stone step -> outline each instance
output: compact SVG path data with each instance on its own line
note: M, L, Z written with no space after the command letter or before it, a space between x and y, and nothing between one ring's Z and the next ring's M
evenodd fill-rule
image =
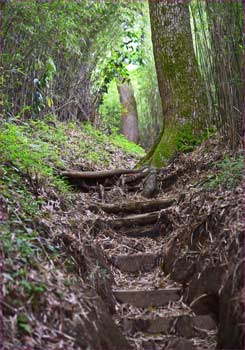
M120 269L120 271L129 273L133 273L143 271L148 272L150 271L160 263L160 255L148 253L143 253L143 254L121 255L116 256L112 256L111 260L113 265Z
M216 330L216 325L214 321L211 316L207 315L189 316L191 315L180 315L178 316L162 317L158 317L154 319L132 318L127 318L123 319L123 325L125 332L131 335L137 332L141 332L155 334L160 334L168 335L173 334L181 337L190 338L197 336L199 337L206 336L206 331Z
M125 303L141 308L146 308L150 306L156 307L163 306L167 305L170 301L174 302L180 300L181 288L171 288L167 289L145 290L114 290L113 293L118 302Z

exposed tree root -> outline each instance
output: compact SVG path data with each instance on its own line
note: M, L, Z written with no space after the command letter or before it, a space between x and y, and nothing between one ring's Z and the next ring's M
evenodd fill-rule
M154 211L167 208L168 207L172 205L177 200L173 199L157 199L148 201L128 202L124 202L117 204L99 204L99 203L95 205L90 207L90 209L99 208L103 210L104 212L117 214L118 213L145 213Z
M126 175L122 177L122 185L132 183L138 183L143 179L144 179L149 172L149 169L146 169L142 170L142 172L136 174L130 175Z
M89 180L93 179L94 180L98 180L112 177L116 176L120 176L124 174L132 174L139 173L143 170L141 169L112 169L114 170L94 171L87 171L83 172L79 171L65 171L61 173L62 176L68 178L68 179Z
M160 211L155 211L157 212L153 212L144 214L127 216L122 218L111 219L107 220L103 220L103 223L115 228L121 228L119 227L129 226L142 225L155 223L159 221L163 221L163 220L167 222L169 221L166 214Z

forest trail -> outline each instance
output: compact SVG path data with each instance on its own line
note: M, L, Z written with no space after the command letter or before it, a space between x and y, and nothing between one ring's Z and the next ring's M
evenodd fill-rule
M190 153L179 152L165 167L157 169L146 165L140 169L135 167L139 159L112 147L112 153L106 153L108 165L94 163L85 158L76 142L81 142L81 134L74 126L69 133L69 146L59 142L65 157L65 166L56 172L62 174L62 183L66 191L54 192L55 187L44 187L42 204L36 203L36 195L40 190L40 183L25 182L25 188L18 176L7 181L12 192L6 192L14 208L18 205L18 217L27 217L29 224L18 220L19 234L16 238L30 250L21 254L29 261L23 264L19 254L19 246L8 251L7 276L15 275L16 269L21 270L16 279L9 278L5 310L6 350L18 349L75 350L81 349L102 350L151 350L170 349L174 350L203 349L242 349L243 330L242 326L243 304L242 294L243 282L243 189L242 185L243 161L242 157L232 158L218 138L210 138ZM96 142L92 138L90 147L99 155L108 144ZM12 230L12 224L16 225L16 217L12 214L4 244L9 244ZM12 324L12 319L24 311L26 316L22 320L21 326ZM29 274L23 278L22 269L27 265ZM88 149L88 139L84 149ZM16 305L17 298L22 302ZM30 239L33 245L27 245Z
M0 127L0 209L2 297L3 331L0 326L0 350L137 350L244 349L244 152L244 123L243 116L244 98L244 10L243 1L166 1L87 1L30 0L26 1L0 1L2 60L2 91Z
M175 186L183 172L174 170L145 168L140 170L117 171L86 173L65 173L71 180L80 183L81 187L86 190L93 189L97 199L95 204L90 205L90 210L96 212L98 216L93 228L94 238L94 244L101 247L109 263L114 279L112 291L116 304L116 313L112 316L133 349L159 350L164 349L182 350L201 349L214 349L216 345L217 327L216 321L213 313L208 311L195 313L190 306L199 301L199 297L194 294L191 299L187 297L188 283L185 282L187 271L191 265L184 263L178 265L177 270L170 274L166 266L168 262L164 254L171 256L168 251L170 238L175 236L170 217L171 210L176 210L185 197L185 188L182 184ZM176 256L172 254L172 266L180 257L177 252ZM161 185L161 191L155 191L159 186L159 178ZM196 254L194 250L187 253Z
M111 219L101 220L112 229L114 233L107 230L97 236L96 240L102 244L105 253L110 262L115 280L113 288L113 294L117 301L115 320L118 324L134 349L145 349L150 350L165 349L188 350L205 348L206 338L211 337L215 341L216 325L211 315L195 315L183 301L184 294L183 285L172 280L163 271L163 261L161 252L165 250L165 245L162 241L163 234L162 230L167 230L162 213L165 209L158 211L147 210L149 214L138 214L139 201L132 201L120 205L123 207L136 207L130 216L124 214L120 216L120 212ZM125 253L120 251L122 244L125 244L123 249ZM167 197L169 204L173 201ZM111 238L113 233L113 245L111 243ZM106 232L110 232L109 238ZM179 271L180 275L185 271Z

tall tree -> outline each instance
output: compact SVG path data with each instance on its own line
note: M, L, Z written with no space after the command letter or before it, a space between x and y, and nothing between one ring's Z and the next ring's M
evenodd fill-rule
M139 136L138 123L138 116L136 102L135 98L132 83L129 81L127 81L117 85L121 104L122 106L121 127L121 131L122 133L128 140L133 142L138 143Z
M197 132L201 129L208 113L206 92L205 87L200 75L193 47L188 0L160 1L152 1L149 1L151 23L153 48L159 87L163 109L163 117L164 121L162 131L156 143L148 154L146 160L155 165L159 166L174 152L176 145L176 134L182 129L189 126Z
M144 36L143 31L141 26L136 26L134 22L125 20L122 26L124 33L121 44L118 49L109 53L109 56L102 66L101 72L104 77L101 87L102 92L107 92L108 86L112 79L116 79L118 92L122 108L121 123L121 133L129 140L138 143L139 138L138 115L136 101L134 94L133 86L130 79L130 74L128 70L128 65L141 66L144 62L144 52L143 48Z

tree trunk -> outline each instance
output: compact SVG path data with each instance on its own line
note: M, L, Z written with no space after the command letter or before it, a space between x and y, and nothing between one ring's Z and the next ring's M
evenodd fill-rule
M125 82L121 84L118 83L117 87L118 89L120 100L122 106L121 127L121 131L124 136L130 141L135 142L133 143L138 143L139 136L138 125L138 116L136 102L133 89L131 82Z
M157 166L161 166L167 158L172 156L177 146L177 134L187 126L196 131L200 130L204 123L208 115L207 98L204 83L201 78L194 51L190 23L190 16L188 6L189 1L185 0L161 1L150 0L149 3L152 33L153 48L160 94L163 108L163 128L156 143L148 154L145 160Z

